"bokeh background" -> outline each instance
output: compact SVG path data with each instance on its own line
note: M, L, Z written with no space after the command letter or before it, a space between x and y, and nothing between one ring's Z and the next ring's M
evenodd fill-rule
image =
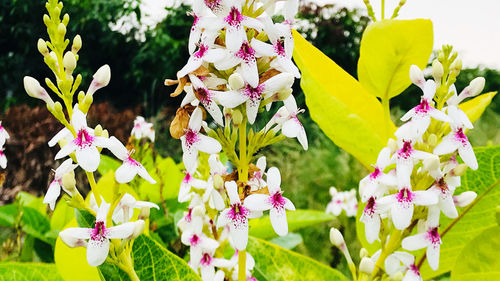
M123 142L128 138L135 116L141 115L155 124L157 140L154 147L164 156L171 156L179 163L182 154L180 142L170 137L168 127L183 96L172 99L169 95L175 88L162 85L165 78L172 78L188 59L187 40L192 20L188 13L188 4L177 1L152 6L139 0L66 0L64 11L71 16L68 32L70 38L77 34L81 35L83 43L76 72L83 75L83 85L88 85L94 72L103 64L109 64L113 73L110 85L94 95L95 101L89 115L89 122L92 127L100 123ZM0 0L0 119L12 136L6 147L8 162L4 184L0 191L0 205L11 202L19 191L26 191L38 196L44 194L48 186L50 171L55 167L54 156L57 150L45 144L61 127L38 101L28 97L23 88L22 79L26 74L40 80L51 75L36 48L38 38L47 38L45 27L42 22L45 1ZM341 190L356 188L359 181L367 172L356 160L329 140L309 116L300 87L296 81L294 94L300 107L307 110L301 118L308 134L309 150L304 152L295 139L285 141L261 152L267 156L269 165L280 167L286 196L299 208L324 210L330 199L328 188L334 186ZM296 28L311 42L355 78L362 32L370 21L363 8L340 1L336 4L301 1ZM328 227L342 225L355 258L360 247L355 242L355 219L342 216L330 223L301 230L303 241L295 250L347 272L340 253L334 248L326 248L319 241L328 241ZM500 143L499 120L500 102L497 96L469 135L474 146ZM460 92L476 75L486 77L485 92L500 90L500 71L470 61L455 82ZM419 89L411 85L404 93L392 100L392 119L397 123L400 116L420 101ZM442 14L453 12L453 7L449 7ZM466 56L475 55L468 49ZM485 29L495 27L486 25Z

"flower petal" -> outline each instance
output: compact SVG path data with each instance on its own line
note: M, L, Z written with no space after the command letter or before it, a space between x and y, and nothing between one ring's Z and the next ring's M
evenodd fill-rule
M57 160L67 156L77 149L76 143L75 145L74 142L69 142L59 150L59 151L55 156L55 160Z
M261 211L268 210L272 208L272 206L269 201L269 195L263 194L251 194L244 199L244 206L253 211Z
M124 162L115 172L115 178L117 182L122 183L127 183L131 181L136 176L137 172L137 171L136 167L128 164L129 163Z
M201 135L198 136L200 140L196 144L196 148L201 151L210 154L212 154L220 152L222 148L221 144L215 139L204 135L199 134Z
M458 151L460 156L466 165L470 167L473 171L478 169L478 163L476 158L472 147L469 142L458 146Z
M440 249L440 245L438 244L432 244L434 245L430 245L427 249L426 254L429 265L433 270L437 270L439 266Z
M284 209L283 208L279 209L273 207L270 211L269 215L272 227L279 236L283 236L287 234L288 232L288 227L286 213Z
M96 171L99 165L100 159L100 154L98 150L95 146L92 145L90 146L79 148L77 148L75 152L76 159L81 168L88 172L92 172Z
M115 226L107 228L106 237L107 237L111 239L120 239L129 238L134 232L136 222L128 222Z
M399 203L399 202L392 205L391 212L393 223L396 228L400 230L404 229L410 225L413 214L414 209L414 205L411 203Z
M48 143L49 147L53 147L55 145L62 139L66 138L66 137L71 135L71 134L70 130L65 127L57 133Z
M103 239L102 241L98 241L90 239L88 243L87 248L87 260L90 266L96 267L97 266L101 265L106 259L108 255L109 251L110 241L107 239Z
M55 204L56 201L60 194L61 187L57 181L53 181L49 186L49 187L43 201L44 204L49 204L51 210L54 210Z
M421 233L411 236L407 237L402 240L402 248L407 249L405 250L413 251L421 249L426 247L430 244L429 243L426 238L427 233L425 232L426 233Z

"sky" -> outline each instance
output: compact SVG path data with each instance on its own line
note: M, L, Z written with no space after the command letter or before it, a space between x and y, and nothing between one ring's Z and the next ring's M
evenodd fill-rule
M432 20L434 28L434 49L438 49L444 44L451 44L459 53L465 67L476 67L480 65L491 68L500 69L500 0L408 0L399 13L399 19L408 19L423 18ZM142 7L143 11L151 15L146 17L152 24L162 19L167 14L162 7L183 0L143 0ZM320 4L331 3L346 7L366 9L363 0L307 0ZM400 0L386 0L386 17L391 15ZM370 0L377 18L380 18L381 0Z

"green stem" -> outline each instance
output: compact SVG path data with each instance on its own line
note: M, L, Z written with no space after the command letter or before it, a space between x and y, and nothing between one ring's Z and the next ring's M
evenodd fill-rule
M95 180L94 175L92 172L86 172L87 177L89 181L90 187L91 185L91 190L93 193L97 203L100 207L101 202L101 198L99 193L97 189L97 185Z
M377 261L375 265L375 267L372 273L372 280L377 275L379 271L382 267L382 263L384 262L388 255L392 253L399 248L402 234L402 231L396 229L394 230L393 230L390 236L389 242L387 244L382 250L381 254Z
M383 20L385 17L385 0L381 0L381 19Z
M390 99L388 98L382 98L382 103L384 118L385 127L386 137L389 138L390 136L390 125L392 121L391 122L390 113Z
M247 119L244 117L241 123L238 128L239 132L239 167L239 181L246 183L248 180L248 173L247 150L247 142L246 129ZM246 281L246 249L238 252L238 281Z
M135 281L140 281L140 280L133 266L132 260L130 256L130 254L127 250L126 256L123 260L122 258L122 262L118 263L118 265L122 270L126 272L130 279L130 280Z

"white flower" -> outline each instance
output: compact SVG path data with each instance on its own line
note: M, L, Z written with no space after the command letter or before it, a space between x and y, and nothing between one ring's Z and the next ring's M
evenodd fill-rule
M205 206L201 198L198 194L194 194L192 199L188 208L188 212L185 212L184 217L176 224L182 232L189 231L189 230L195 233L201 233L203 227L203 223L205 214Z
M195 233L190 230L182 232L181 241L184 245L190 246L190 260L193 265L198 261L202 260L202 252L213 252L218 248L219 244L217 241L206 236L203 232Z
M429 226L426 232L407 237L402 240L402 247L407 250L413 251L428 247L427 248L426 255L428 262L430 266L433 270L437 270L439 266L439 257L441 240L439 235L437 226Z
M231 238L236 249L239 250L245 250L248 240L248 220L250 216L250 210L245 206L241 202L238 194L237 187L236 183L233 181L225 183L226 190L230 200L230 207L223 210L220 214L217 223L218 228L229 225L230 229L229 235Z
M4 149L1 145L0 148L0 167L3 169L5 169L7 165L7 159L4 152Z
M207 182L204 181L193 177L190 173L186 173L186 174L183 180L182 180L178 195L178 201L181 202L185 202L189 201L190 197L189 192L190 194L191 188L192 187L193 187L197 189L206 189L208 185Z
M177 77L183 77L194 71L200 67L204 62L210 63L214 63L218 62L224 58L225 54L224 49L220 48L215 48L214 45L215 38L218 36L218 33L214 33L209 36L203 36L201 42L198 46L198 50L192 54L188 60L187 64L177 73Z
M410 183L410 177L412 173L415 162L419 159L425 159L432 156L432 154L427 152L416 150L413 148L411 140L403 139L402 142L402 146L391 158L391 162L395 161L396 165L396 173L398 185L403 186L408 186Z
M474 170L478 169L478 164L472 147L466 135L465 134L466 124L464 123L460 113L456 107L448 107L448 113L452 121L450 124L452 131L446 136L442 140L434 149L433 153L437 155L442 155L451 153L457 150L460 156L467 166Z
M349 191L337 192L336 187L330 187L329 191L331 196L332 196L332 200L328 204L326 209L326 213L330 213L336 216L340 215L344 209L347 216L356 216L357 210L357 205L356 192L353 188Z
M267 163L266 162L266 158L265 156L261 156L256 162L256 166L259 170L254 172L250 179L248 180L247 184L251 186L251 191L254 191L265 187L267 183L263 180L263 176L265 172Z
M140 201L136 200L133 196L128 193L125 193L113 212L112 218L115 223L123 223L127 222L132 218L133 214L133 209L152 208L159 209L159 206L153 203L145 201Z
M74 170L78 165L73 164L72 159L67 159L56 169L54 179L50 184L46 194L44 198L43 203L48 203L51 209L54 211L55 203L60 194L61 186L68 194L69 192L62 186L62 180L64 175Z
M91 83L87 92L87 94L91 96L98 90L108 85L110 81L111 76L109 64L108 66L107 64L100 67L93 76L93 79Z
M2 121L0 121L0 146L1 148L10 137L8 133L4 127L2 125Z
M181 107L194 101L199 101L213 118L215 122L221 126L223 126L223 115L221 110L218 106L216 102L216 97L217 91L209 90L206 86L197 76L193 75L189 75L192 86L185 86L186 95L181 104Z
M67 228L59 233L60 238L70 247L85 246L85 242L82 240L88 240L87 246L87 260L90 266L99 266L105 261L109 251L110 243L109 239L128 239L134 232L135 226L137 222L130 222L106 228L106 217L111 204L102 201L102 202L97 212L95 226L94 228Z
M383 172L386 167L390 164L390 157L391 151L389 147L384 147L380 152L378 156L376 164L374 167L374 171L361 180L359 185L359 189L361 197L362 202L366 202L370 197L374 196L378 198L386 193L387 189L387 186L397 186L396 178L394 176L387 174Z
M226 30L225 41L226 46L229 50L234 51L239 50L242 45L247 38L247 34L244 27L251 29L253 28L258 30L262 30L263 24L258 20L241 14L241 1L237 0L230 1L229 11L226 17L223 18L224 26Z
M423 206L433 205L438 203L438 199L435 193L428 191L413 191L408 187L402 187L398 193L386 196L378 199L377 203L380 204L382 209L390 208L391 212L392 218L393 223L396 228L401 230L404 229L410 225L413 214L414 209L414 205L425 205Z
M436 90L436 85L434 81L428 80L424 86L423 95L420 104L416 106L406 113L400 120L405 121L411 119L411 123L412 128L415 132L415 136L419 137L423 135L429 126L431 121L431 117L438 120L445 122L449 122L450 120L446 114L432 107L432 100L435 94Z
M200 108L196 108L193 112L189 121L188 128L185 133L181 138L183 151L183 161L185 166L188 173L193 174L197 167L198 163L198 151L200 151L211 154L218 153L222 148L220 143L216 140L210 137L201 134L200 132L202 120L202 113Z
M266 99L278 91L282 89L290 88L293 83L293 76L288 73L281 73L274 76L262 83L258 85L258 78L255 88L249 81L242 89L224 92L220 92L216 95L218 100L224 107L231 108L238 106L244 102L246 102L246 108L248 120L250 124L254 124L262 98Z
M254 211L259 211L270 210L269 215L273 228L278 235L283 236L288 233L288 227L285 209L290 210L295 210L293 203L288 199L283 197L280 186L281 182L281 178L279 170L275 167L271 167L267 172L267 180L269 195L263 194L252 194L245 198L244 202L244 206Z
M153 143L155 139L155 132L153 126L153 124L151 123L146 122L144 118L141 116L137 116L135 120L134 121L134 125L131 134L135 139L139 140L143 138L149 138Z
M236 71L240 73L244 79L251 87L256 88L259 84L259 76L256 59L257 56L255 51L250 44L245 40L241 45L240 50L234 51L226 50L224 58L213 65L219 70L227 70L240 65L240 66Z
M387 274L392 277L393 276L400 272L404 273L403 281L423 281L418 268L414 263L416 261L414 256L406 252L399 251L395 251L395 252L387 257L385 261L385 269Z
M214 250L206 250L201 253L201 258L198 260L191 260L190 263L191 266L195 271L199 266L201 274L202 281L223 281L225 276L223 271L215 272L215 267L228 267L229 261L224 259L218 258L213 257Z
M288 115L282 124L281 130L284 135L290 138L296 137L302 146L304 150L308 150L308 142L305 130L301 123L296 116L305 110L299 110L296 103L295 98L291 95L286 99L284 100L284 104L287 111Z
M94 136L87 125L86 116L78 109L78 105L75 105L72 116L71 121L77 135L72 141L67 144L56 154L55 159L60 159L67 156L73 152L75 152L76 159L78 163L85 171L90 172L96 171L100 161L100 153L96 147L104 147L106 148L111 144L108 138Z
M126 148L118 139L113 136L109 140L110 143L108 149L119 159L123 162L121 166L115 171L115 177L118 183L128 183L138 174L143 178L154 185L156 182L149 174L142 164L132 158L131 156L133 152L129 152Z
M381 210L378 203L377 204L376 198L372 196L367 200L367 204L363 211L363 212L359 220L365 224L365 234L366 238L369 243L373 243L375 240L379 240L379 235L381 223L381 214L386 210Z

